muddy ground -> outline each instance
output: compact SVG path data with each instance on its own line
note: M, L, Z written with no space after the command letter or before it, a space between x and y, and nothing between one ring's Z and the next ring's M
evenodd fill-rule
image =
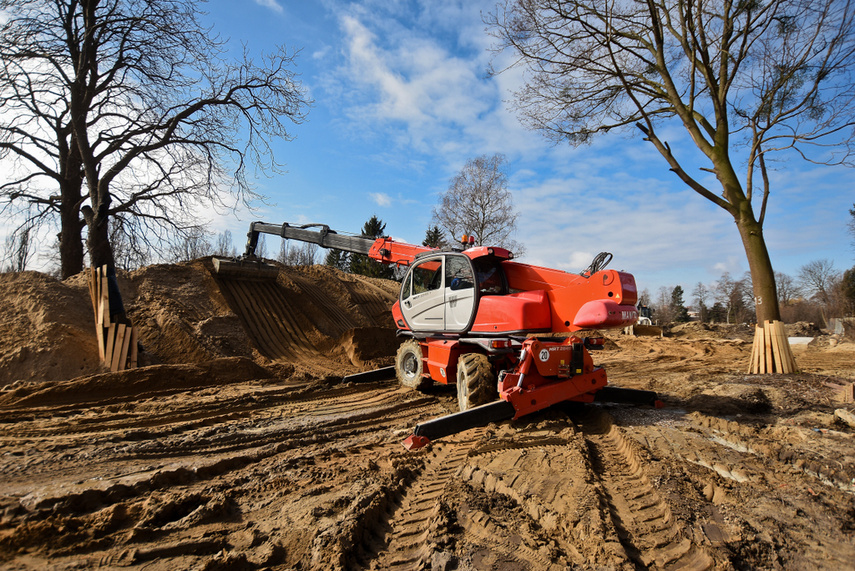
M496 569L855 569L855 432L834 413L855 408L846 398L846 387L855 381L855 343L802 326L789 334L817 338L794 349L800 373L783 376L745 375L751 345L748 327L683 325L662 338L610 335L606 350L594 355L614 385L657 390L667 406L659 409L611 405L559 406L517 421L492 425L443 439L416 453L400 445L416 423L456 410L456 393L443 385L421 394L391 382L342 382L342 375L391 364L396 342L388 309L396 293L395 283L346 275L325 267L283 268L276 283L224 281L212 277L210 260L146 268L120 278L129 315L141 329L143 368L108 374L99 368L91 307L83 275L61 282L37 273L0 275L0 568L7 569Z

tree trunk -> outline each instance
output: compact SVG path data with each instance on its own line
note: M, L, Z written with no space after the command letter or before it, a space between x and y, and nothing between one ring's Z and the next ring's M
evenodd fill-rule
M80 219L80 213L79 209L82 182L78 180L75 187L74 181L65 181L62 185L60 211L61 230L59 236L60 245L59 246L61 273L61 278L65 279L81 272L84 267L84 254L82 236L83 223Z
M760 325L766 321L780 321L780 314L774 272L761 227L755 220L750 211L735 219L740 233L747 258L751 275L757 321Z
M82 238L82 230L84 226L80 211L82 200L82 190L84 181L83 172L83 166L80 150L74 137L64 132L59 135L58 146L60 157L60 173L61 177L60 188L61 197L60 208L60 242L59 251L60 255L61 277L65 279L81 272L84 267L84 254Z
M87 244L91 267L107 266L107 272L111 321L119 323L128 323L116 277L115 262L112 247L109 240L109 208L110 196L108 191L101 191L96 196L105 197L94 211L89 205L81 209L88 231ZM91 196L96 193L90 193Z
M724 197L729 204L727 209L733 217L739 231L747 258L751 277L757 323L762 324L766 321L780 321L780 315L775 278L770 258L763 234L762 227L754 213L751 201L745 194L728 155L719 150L727 148L726 141L720 141L715 152L709 155L715 167L716 175L722 185ZM725 133L722 137L727 138Z
M96 214L92 216L91 222L87 219L87 226L88 232L87 245L92 267L100 267L105 265L110 269L115 270L115 263L111 246L109 242L109 229L107 216L101 216Z

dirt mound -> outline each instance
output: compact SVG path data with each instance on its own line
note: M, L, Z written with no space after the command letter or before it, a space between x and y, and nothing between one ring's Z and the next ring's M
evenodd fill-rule
M86 284L79 281L62 282L39 272L0 273L0 335L0 387L19 381L59 381L98 371L100 367L92 306Z
M686 322L688 323L674 324L666 329L666 335L679 338L685 338L698 339L702 338L735 339L752 340L754 335L754 328L747 324L729 324L715 323L715 324L696 322Z
M342 375L369 367L391 364L397 347L390 310L399 286L394 282L350 275L326 266L300 267L280 266L277 280L258 282L218 278L213 273L210 257L185 263L155 265L119 275L119 284L128 316L140 330L140 365L205 363L214 359L241 357L265 366L283 365L296 368L307 374ZM0 296L5 301L0 310L0 387L23 382L55 382L100 372L94 321L85 273L63 281L35 272L0 275Z
M807 322L798 322L791 324L786 324L785 327L788 337L815 337L823 335L822 330L815 323Z

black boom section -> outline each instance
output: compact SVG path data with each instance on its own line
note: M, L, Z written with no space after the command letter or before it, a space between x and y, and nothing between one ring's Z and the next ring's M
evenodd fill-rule
M498 422L513 418L516 412L512 404L503 400L500 400L422 423L417 425L414 430L414 435L423 437L432 440L473 428L487 425L492 422Z
M288 239L317 244L322 247L335 249L358 254L368 254L376 239L369 237L359 236L341 235L330 229L327 225L319 224L309 224L297 226L293 226L288 223L278 224L270 224L262 222L253 222L250 226L246 248L245 257L251 257L255 255L260 233L275 235Z

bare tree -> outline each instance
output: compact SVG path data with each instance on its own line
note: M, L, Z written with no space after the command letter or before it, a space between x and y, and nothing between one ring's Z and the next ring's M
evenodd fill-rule
M196 227L178 242L172 245L170 249L172 261L188 261L213 254L213 247L209 241L210 233L202 227Z
M232 257L233 258L237 256L237 251L232 240L232 235L229 230L225 230L217 235L216 243L213 250L212 254L216 256Z
M739 323L748 322L753 316L754 309L750 292L751 277L748 273L741 279L735 279L726 271L714 284L713 289L716 302L724 309L726 323Z
M268 252L266 242L266 236L260 235L257 243L255 251L255 255L260 259L264 259L268 258Z
M661 286L658 290L656 300L652 303L657 319L657 323L670 323L673 319L675 314L674 313L671 302L671 296L673 289L666 286Z
M283 264L289 266L309 266L315 264L318 249L318 245L306 242L302 243L298 246L293 245L287 240L282 240L279 254L277 260Z
M12 272L21 272L25 271L34 254L34 250L32 242L32 226L26 223L13 231L6 239L5 250L3 258L7 261L6 270Z
M433 221L448 234L447 242L452 243L458 242L464 234L474 236L476 245L489 245L503 247L513 252L519 257L524 253L523 246L513 240L517 215L513 206L512 194L507 188L507 177L503 170L506 163L505 157L499 153L491 156L483 155L468 161L462 169L450 182L449 188L440 198L439 205L433 209Z
M117 214L111 219L109 240L113 251L113 255L116 267L128 271L140 268L152 262L151 250L146 242L137 230L133 223L128 224L122 215ZM182 240L189 237L184 236Z
M830 304L835 284L840 280L840 273L834 267L833 261L826 259L821 259L810 262L800 267L798 276L798 280L801 287L806 293L815 298L825 305Z
M787 274L780 272L775 272L779 304L782 306L787 306L794 302L801 294L800 289L793 278Z
M708 321L708 308L707 303L710 297L710 290L702 282L698 282L692 292L694 302L697 303L699 319L702 323Z
M517 96L518 110L531 127L540 129L556 140L580 145L600 133L636 125L683 183L733 216L748 259L759 321L780 319L774 275L762 230L771 189L767 163L774 152L790 150L813 162L852 165L852 128L855 123L855 92L850 85L855 59L855 16L851 0L789 0L704 2L700 0L629 0L622 2L595 0L506 0L488 20L503 48L511 48L530 72L527 84ZM681 125L697 147L673 147L660 137L659 126ZM698 150L707 170L717 176L717 191L689 173L683 166L694 160Z
M226 44L200 23L198 0L0 0L0 11L6 16L0 28L0 157L15 176L0 183L1 208L10 213L32 207L31 223L59 226L62 276L78 273L84 265L82 239L84 227L91 264L114 266L107 222L121 215L127 233L151 247L190 236L198 222L193 213L212 206L228 207L222 189L230 185L236 200L248 201L256 198L244 174L248 162L265 169L277 169L268 144L271 139L290 139L285 122L301 122L307 101L291 70L294 57L281 48L256 65L248 56L236 63L226 59ZM228 171L233 172L234 182L226 184Z

